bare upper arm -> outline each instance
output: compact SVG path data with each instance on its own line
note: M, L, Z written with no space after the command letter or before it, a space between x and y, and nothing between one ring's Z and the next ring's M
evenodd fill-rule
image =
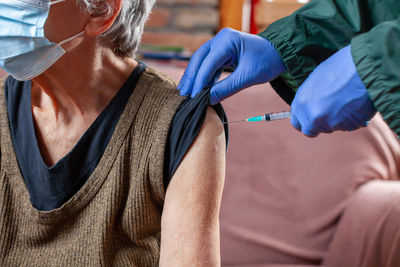
M225 174L225 159L226 149L224 129L218 116L210 106L207 111L206 119L198 136L181 163L174 175L167 189L162 217L160 266L219 266L220 262L219 247L219 213Z

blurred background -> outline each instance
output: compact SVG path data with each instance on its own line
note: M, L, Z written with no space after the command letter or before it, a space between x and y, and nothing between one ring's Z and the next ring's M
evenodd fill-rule
M156 5L149 20L146 25L145 32L142 41L142 45L138 54L142 58L146 58L166 60L166 59L179 60L173 64L185 65L184 61L205 42L211 38L221 29L225 27L230 27L239 30L255 34L261 31L274 21L290 14L309 0L157 0Z
M213 37L222 28L227 27L255 34L261 31L277 19L287 16L307 2L309 0L158 0L146 25L140 48L137 55L140 60L160 60L161 65L165 63L185 67L189 58L202 44ZM4 71L0 69L0 75L4 75Z

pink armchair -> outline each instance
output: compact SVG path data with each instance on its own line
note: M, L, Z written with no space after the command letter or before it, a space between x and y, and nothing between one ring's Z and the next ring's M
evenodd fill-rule
M376 116L367 128L351 132L341 132L328 135L324 134L312 139L305 137L291 126L288 120L268 123L239 123L230 125L230 141L228 153L227 172L221 212L221 249L223 266L272 267L302 266L357 267L396 267L400 266L400 157L400 147L398 139L383 121L380 116ZM229 119L236 120L269 112L288 110L288 106L280 99L269 85L259 85L225 101L224 105Z

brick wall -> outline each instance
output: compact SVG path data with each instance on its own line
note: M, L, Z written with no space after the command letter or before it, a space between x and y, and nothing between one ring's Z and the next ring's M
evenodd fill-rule
M258 31L262 31L269 25L275 21L281 18L288 16L301 7L310 0L263 0L258 3L255 7L255 21L257 25Z
M142 41L142 44L147 44L171 46L180 46L190 51L194 51L215 34L219 25L219 13L218 6L219 0L157 0L157 1L149 20L146 25Z

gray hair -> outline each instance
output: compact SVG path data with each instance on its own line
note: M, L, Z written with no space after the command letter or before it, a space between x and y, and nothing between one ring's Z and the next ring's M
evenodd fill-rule
M111 27L101 36L106 45L108 45L114 52L116 54L120 56L134 56L140 42L143 31L144 25L149 15L156 0L122 0L122 7L120 13ZM78 0L86 8L90 15L103 15L110 16L113 12L114 6L112 6L108 0Z

